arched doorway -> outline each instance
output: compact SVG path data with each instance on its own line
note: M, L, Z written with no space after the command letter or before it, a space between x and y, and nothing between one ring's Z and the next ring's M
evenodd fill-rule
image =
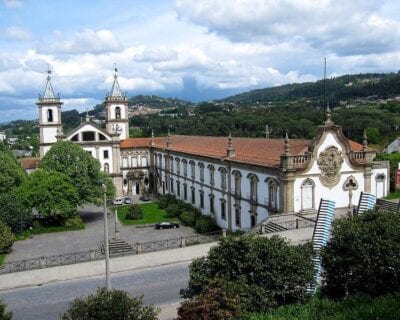
M132 170L128 172L126 177L128 181L128 194L136 195L140 195L144 193L144 183L145 173L141 170Z
M310 179L306 179L303 183L301 187L302 206L302 210L314 209L314 190L315 186L314 182Z
M250 217L251 219L251 228L255 227L257 222L256 220L257 220L255 215L253 214L252 213Z

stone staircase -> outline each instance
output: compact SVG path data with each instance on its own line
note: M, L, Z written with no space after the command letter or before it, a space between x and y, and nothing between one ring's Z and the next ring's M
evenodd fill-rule
M109 241L109 252L110 256L114 255L127 254L131 254L136 253L136 251L131 244L130 244L126 241L121 239L117 240L116 239L112 239L110 240ZM101 251L104 255L105 251L104 241L101 245Z
M263 225L263 233L269 233L285 231L288 229L272 221L268 221L267 223Z

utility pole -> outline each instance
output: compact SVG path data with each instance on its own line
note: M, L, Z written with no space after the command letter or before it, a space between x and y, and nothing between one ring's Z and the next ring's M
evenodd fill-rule
M324 103L323 108L327 107L326 106L326 56L324 59Z
M107 189L105 184L103 181L102 185L102 189L104 198L104 237L105 257L106 277L106 288L107 290L111 290L110 267L109 248L108 231L107 210L107 205L106 201L107 201L106 195Z

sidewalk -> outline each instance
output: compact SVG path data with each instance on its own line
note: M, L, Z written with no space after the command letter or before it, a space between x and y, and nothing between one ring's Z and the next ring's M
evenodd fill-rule
M89 262L69 265L42 269L33 270L15 273L0 275L0 291L5 290L31 286L35 286L47 283L77 279L104 275L105 271L105 262L103 260ZM176 263L190 261L198 257L206 255L211 247L218 243L214 242L212 243L202 244L181 248L122 257L114 258L110 259L111 273L115 273Z

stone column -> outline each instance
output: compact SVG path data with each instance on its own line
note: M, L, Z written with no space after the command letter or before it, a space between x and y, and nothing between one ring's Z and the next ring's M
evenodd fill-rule
M366 167L364 171L364 191L370 193L371 191L371 177L372 173L371 171L371 167Z
M284 213L294 213L294 183L295 179L288 175L282 179L282 182L280 188L280 210Z

